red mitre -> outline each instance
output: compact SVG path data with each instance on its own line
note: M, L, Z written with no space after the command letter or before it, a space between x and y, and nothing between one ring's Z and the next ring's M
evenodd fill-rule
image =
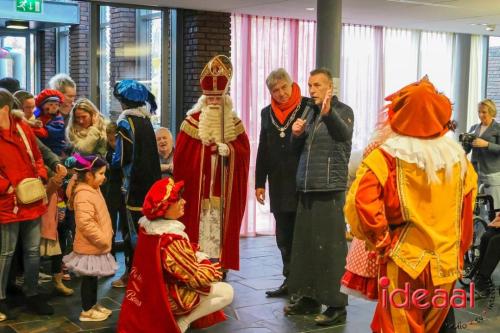
M175 203L182 198L181 196L184 185L183 180L176 183L169 177L156 181L149 190L144 200L142 211L143 215L147 217L151 221L162 218L164 217L165 213L170 205Z
M220 96L226 93L232 76L232 66L229 60L226 56L218 55L211 59L207 64L203 70L200 77L200 85L204 95L209 96Z

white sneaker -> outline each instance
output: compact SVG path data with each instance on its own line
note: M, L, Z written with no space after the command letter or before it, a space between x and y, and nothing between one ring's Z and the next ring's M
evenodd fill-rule
M40 272L39 275L39 282L43 283L44 282L48 282L52 281L52 275L50 275Z
M86 311L82 311L79 317L79 320L83 322L90 321L103 321L107 319L108 315L105 314L92 308L90 310Z
M109 309L99 304L95 304L97 305L94 305L92 309L93 309L102 313L107 314L105 315L110 316L112 314L112 310Z
M7 319L6 315L0 312L0 322L6 320Z

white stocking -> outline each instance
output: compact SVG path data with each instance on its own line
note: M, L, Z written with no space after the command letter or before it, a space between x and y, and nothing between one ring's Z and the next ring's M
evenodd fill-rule
M211 290L209 294L200 296L200 302L196 308L187 315L178 318L177 323L182 333L184 333L192 322L209 314L222 309L232 302L234 293L232 286L224 282L216 282L211 285Z

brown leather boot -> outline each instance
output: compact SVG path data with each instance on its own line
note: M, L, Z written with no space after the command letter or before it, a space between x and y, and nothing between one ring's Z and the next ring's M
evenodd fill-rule
M63 273L58 273L53 276L53 280L54 286L58 293L59 293L64 296L68 296L73 295L74 291L74 290L65 286L62 281L63 279Z

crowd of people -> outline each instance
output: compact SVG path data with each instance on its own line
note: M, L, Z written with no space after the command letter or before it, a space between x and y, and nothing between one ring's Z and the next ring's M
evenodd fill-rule
M175 143L168 128L154 128L150 118L157 108L155 97L140 81L123 79L115 84L113 94L123 109L116 123L107 120L89 98L77 98L76 86L69 76L60 73L49 81L49 87L35 94L21 89L16 79L4 78L0 82L0 320L16 318L8 297L16 290L16 276L24 274L23 292L28 310L47 316L55 311L37 289L41 258L48 257L55 291L67 297L75 293L63 282L77 276L81 283L81 321L104 321L113 313L97 301L98 278L117 273L115 234L120 230L123 240L125 271L111 285L126 290L118 321L118 332L184 332L190 327L206 327L225 320L223 309L233 301L232 285L222 282L228 269L239 270L239 233L246 206L250 159L250 141L227 93L232 73L231 65L224 56L216 56L204 67L200 79L202 95L183 121ZM282 257L284 281L278 289L266 291L267 297L288 297L285 315L314 315L315 324L327 326L345 323L349 294L378 302L371 327L372 332L438 332L453 319L453 311L413 307L399 308L382 302L381 287L391 292L409 283L412 289L425 288L431 297L440 289L451 291L462 270L462 259L472 240L472 219L478 176L496 200L498 169L496 155L500 146L495 104L489 99L479 103L480 124L469 130L477 136L466 149L446 134L453 127L451 102L425 77L387 97L386 119L379 124L348 185L355 112L335 96L332 73L323 68L312 70L308 81L309 99L283 68L272 71L266 80L272 103L261 110L261 125L255 175L255 195L258 202L265 205L267 193L276 223L276 241ZM499 259L484 259L477 280L479 294L492 291L491 274ZM498 222L494 221L482 240L482 253L498 249ZM354 237L348 252L345 234L346 221ZM387 285L380 286L379 277L386 277ZM465 154L472 148L472 164Z

